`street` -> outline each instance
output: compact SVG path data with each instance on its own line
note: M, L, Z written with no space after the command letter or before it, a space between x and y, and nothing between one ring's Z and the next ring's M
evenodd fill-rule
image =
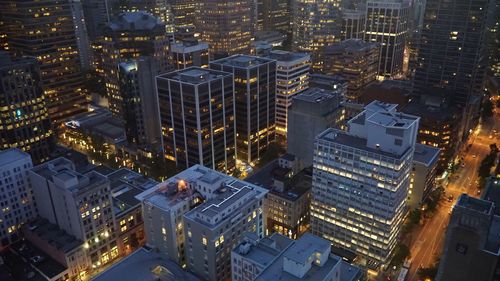
M489 145L493 143L499 143L498 138L492 130L500 130L499 116L495 113L491 120L480 126L476 132L470 137L469 144L473 144L467 152L462 152L463 164L453 175L448 185L445 189L445 196L433 215L425 221L424 225L414 230L410 239L410 257L412 261L407 280L412 281L416 281L420 279L417 273L419 267L427 267L432 266L441 253L445 237L446 229L453 204L462 193L466 193L471 196L480 197L477 187L477 170L482 160L490 151ZM452 202L449 202L448 197L453 196Z

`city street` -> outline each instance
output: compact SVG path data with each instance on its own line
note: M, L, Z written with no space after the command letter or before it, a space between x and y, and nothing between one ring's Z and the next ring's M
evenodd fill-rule
M473 144L467 152L462 152L463 159L462 164L458 170L452 175L449 183L445 190L445 194L444 198L433 215L425 221L424 226L414 230L410 239L411 266L409 271L407 280L411 281L415 281L419 280L417 272L419 267L428 267L432 265L440 255L443 246L445 233L452 207L461 193L466 193L472 196L479 197L477 186L477 170L482 160L490 151L489 145L493 143L499 143L498 136L495 136L494 130L500 130L499 115L495 113L491 120L485 124L480 126L476 132L470 137L469 144ZM452 202L448 201L448 196L453 196Z

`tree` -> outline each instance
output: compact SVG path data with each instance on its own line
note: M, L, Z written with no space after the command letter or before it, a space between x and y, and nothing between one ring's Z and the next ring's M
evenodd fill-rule
M493 115L493 104L488 98L483 104L481 114L481 116L483 119L484 120L491 118Z
M395 253L391 262L391 265L395 266L399 266L403 264L404 260L409 256L410 252L409 247L404 244L399 244L396 249L395 252Z

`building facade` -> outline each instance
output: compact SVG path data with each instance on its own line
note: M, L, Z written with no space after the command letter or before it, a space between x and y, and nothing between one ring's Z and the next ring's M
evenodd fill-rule
M178 166L187 168L196 164L200 164L221 171L231 173L235 166L235 140L236 136L235 129L235 95L233 85L233 75L229 73L195 67L185 69L158 76L156 80L160 107L163 144L166 157L176 162Z
M0 113L1 117L0 122L0 149L7 149L12 147L16 147L28 152L36 164L48 159L53 143L53 133L50 122L48 110L46 106L46 99L40 83L40 73L38 65L35 59L31 58L16 59L12 60L7 52L0 52Z
M294 97L291 108L289 112L287 139L287 152L297 157L302 167L308 167L312 165L313 161L314 141L316 136L328 128L333 127L337 127L343 120L343 113L340 105L341 97L337 92L329 91L316 88L309 88L308 90Z
M19 231L23 224L29 222L32 218L36 217L37 213L35 205L28 175L28 171L32 168L32 161L30 155L16 148L9 149L0 151L0 184L1 196L0 205L1 209L0 216L0 249L3 249L19 238Z
M80 60L70 0L58 1L17 1L5 0L0 2L2 8L0 12L4 24L3 28L7 35L10 51L19 56L28 56L37 58L40 64L40 78L47 102L48 112L52 122L57 123L76 114L86 111L88 103L82 88L82 77Z
M173 67L175 70L179 70L187 68L193 66L208 68L210 58L209 57L209 45L203 42L200 42L196 39L186 39L179 42L171 45L170 50L170 55L172 59Z
M365 41L370 42L375 42L379 43L380 53L379 52L378 76L382 78L387 77L397 77L403 74L404 53L409 32L410 10L410 3L403 0L369 0L366 4L366 14Z
M250 50L250 45L255 28L256 10L255 5L257 4L252 0L230 1L203 0L198 2L197 17L196 26L198 31L201 32L203 41L209 44L211 53L216 58L220 58L240 53L247 54Z
M331 129L326 130L317 137L314 153L312 199L311 208L311 219L312 233L329 240L336 246L353 252L366 259L368 267L376 267L388 260L396 246L407 210L406 203L408 194L414 149L418 128L418 117L395 112L396 105L382 103L375 101L366 106L365 110L350 120L348 132Z
M349 39L332 46L326 47L324 51L325 55L325 64L324 68L327 73L336 75L340 75L349 82L348 90L346 98L350 101L358 101L365 87L377 79L379 56L379 44L374 42L366 42L361 39Z
M292 98L305 90L309 87L309 73L311 64L310 59L310 55L303 53L294 53L280 50L270 51L269 58L276 60L276 133L286 138L287 127L288 111L292 104Z
M267 150L270 143L275 140L275 131L276 75L276 61L267 58L263 58L245 55L235 55L230 57L210 62L210 68L216 70L228 72L233 74L234 82L236 137L237 158L246 163L256 163Z
M104 38L102 42L102 62L104 81L105 81L109 107L112 113L120 118L125 118L128 112L124 111L124 99L119 84L119 78L118 67L119 63L133 60L141 56L148 56L152 58L157 65L158 72L164 72L168 70L168 39L165 33L165 25L159 19L148 13L142 11L138 12L130 12L122 13L113 18L111 22L107 24L104 30Z
M270 30L281 31L288 34L291 30L290 5L290 1L286 0L258 0L257 3L258 21L257 29L262 30Z
M365 33L366 12L364 8L361 8L356 10L351 9L347 9L342 12L342 21L341 40L354 39L364 39Z
M29 177L33 187L34 195L39 215L69 234L84 242L85 254L90 258L90 263L94 269L109 263L120 255L116 239L117 237L112 198L108 179L103 175L95 171L91 171L83 174L76 171L74 165L70 160L63 158L57 158L35 167L29 172Z
M319 1L301 0L292 0L293 37L293 46L295 50L302 52L308 52L312 54L312 63L313 69L321 71L323 69L322 52L321 52L324 47L332 44L340 40L340 27L342 18L340 12L340 1L336 0Z
M437 166L439 161L440 149L435 147L416 143L413 159L413 164L410 181L410 186L408 198L408 206L412 209L418 208L422 206L422 204L436 185Z
M263 202L268 190L246 182L237 180L224 174L209 170L197 183L199 192L207 198L205 202L194 209L184 214L184 232L186 237L185 250L188 269L206 280L214 281L219 280L229 280L231 276L231 251L242 240L245 232L250 232L260 238L265 237L265 221L263 209Z

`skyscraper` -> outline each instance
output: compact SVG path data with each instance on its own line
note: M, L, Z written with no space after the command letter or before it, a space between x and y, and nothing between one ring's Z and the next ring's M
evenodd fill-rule
M0 196L1 200L0 225L0 250L19 237L18 232L22 224L26 223L37 215L30 183L28 176L28 172L32 167L32 163L30 155L16 148L9 149L0 151Z
M313 68L317 70L322 70L322 63L321 52L324 47L332 44L340 39L340 26L341 22L340 5L340 0L334 0L313 1L307 0L292 0L293 30L293 42L294 48L298 51L312 53L312 58Z
M275 113L276 91L276 61L271 59L244 55L235 55L230 57L210 62L210 68L231 73L234 75L235 103L236 135L237 158L247 163L254 163L259 160L266 151L270 143L275 140Z
M46 98L40 83L40 74L38 64L34 58L24 58L12 60L7 52L0 51L0 116L0 149L5 149L13 147L19 148L31 154L32 159L37 163L42 162L48 159L53 143L53 135L46 105Z
M363 6L363 8L357 10L347 9L342 12L342 22L341 39L343 40L355 38L353 39L364 39L365 33L366 11Z
M419 54L414 84L414 90L416 95L428 94L440 96L444 95L449 97L452 103L462 106L467 106L472 95L477 96L481 94L484 76L486 68L485 37L487 18L490 3L495 1L479 0L461 0L446 2L434 0L427 0L419 49Z
M287 127L288 111L292 104L292 99L295 95L300 93L307 89L309 85L310 55L305 53L295 53L279 50L275 50L270 53L269 57L276 60L276 81L276 133L286 138Z
M410 3L405 0L368 0L366 4L366 18L365 41L379 43L380 52L379 59L378 75L381 77L394 77L402 74L403 70L404 52L406 46L406 42L409 35L410 7Z
M221 0L200 0L198 4L196 28L202 35L202 39L209 44L211 53L217 58L224 57L230 55L244 53L249 53L250 49L250 45L254 31L255 11L255 5L254 0L241 0L237 1Z
M347 39L337 44L325 48L324 53L324 72L331 74L338 74L348 81L348 91L346 97L351 101L358 101L365 87L375 81L378 73L379 53L380 53L379 44L372 42L366 42L361 39Z
M200 42L196 39L185 39L180 42L171 44L170 52L174 69L179 70L187 68L193 66L204 67L208 67L209 61L209 45L203 42Z
M257 3L258 21L259 29L264 30L274 30L281 31L287 33L291 32L290 17L290 0L258 0Z
M126 136L129 142L149 151L157 152L162 151L160 121L158 105L158 98L156 88L155 78L160 72L158 63L151 57L139 57L139 58L119 63L118 68L119 85L124 114L122 120L124 124Z
M124 111L123 97L119 87L118 63L125 62L143 56L149 56L156 62L159 73L168 70L168 39L165 33L165 29L164 25L159 19L148 13L144 12L127 12L120 14L111 21L106 27L104 31L104 38L102 42L103 48L103 59L104 78L106 85L110 111L121 119L128 113Z
M331 241L335 246L349 250L378 265L386 262L395 248L407 209L406 202L409 188L413 154L418 128L418 117L395 112L396 105L374 101L366 106L365 110L350 120L348 132L332 129L328 129L318 136L315 145L313 165L313 179L311 213L312 232Z
M43 88L48 101L47 106L52 122L59 122L64 119L87 110L87 101L82 88L82 81L81 66L70 0L52 1L47 0L35 1L22 1L0 0L0 14L5 24L3 28L7 35L10 49L15 55L36 57L40 63L40 76Z
M196 9L197 1L193 0L169 0L171 7L172 13L174 17L173 20L175 26L179 27L194 26L196 19Z
M176 162L178 166L187 168L196 164L200 164L213 169L230 173L235 168L235 106L234 102L235 96L233 89L233 75L230 73L194 67L157 76L156 81L160 107L163 141L166 157Z
M90 41L93 42L95 41L103 35L103 29L108 22L110 21L111 17L112 7L114 4L115 0L86 0L82 2L87 33Z

